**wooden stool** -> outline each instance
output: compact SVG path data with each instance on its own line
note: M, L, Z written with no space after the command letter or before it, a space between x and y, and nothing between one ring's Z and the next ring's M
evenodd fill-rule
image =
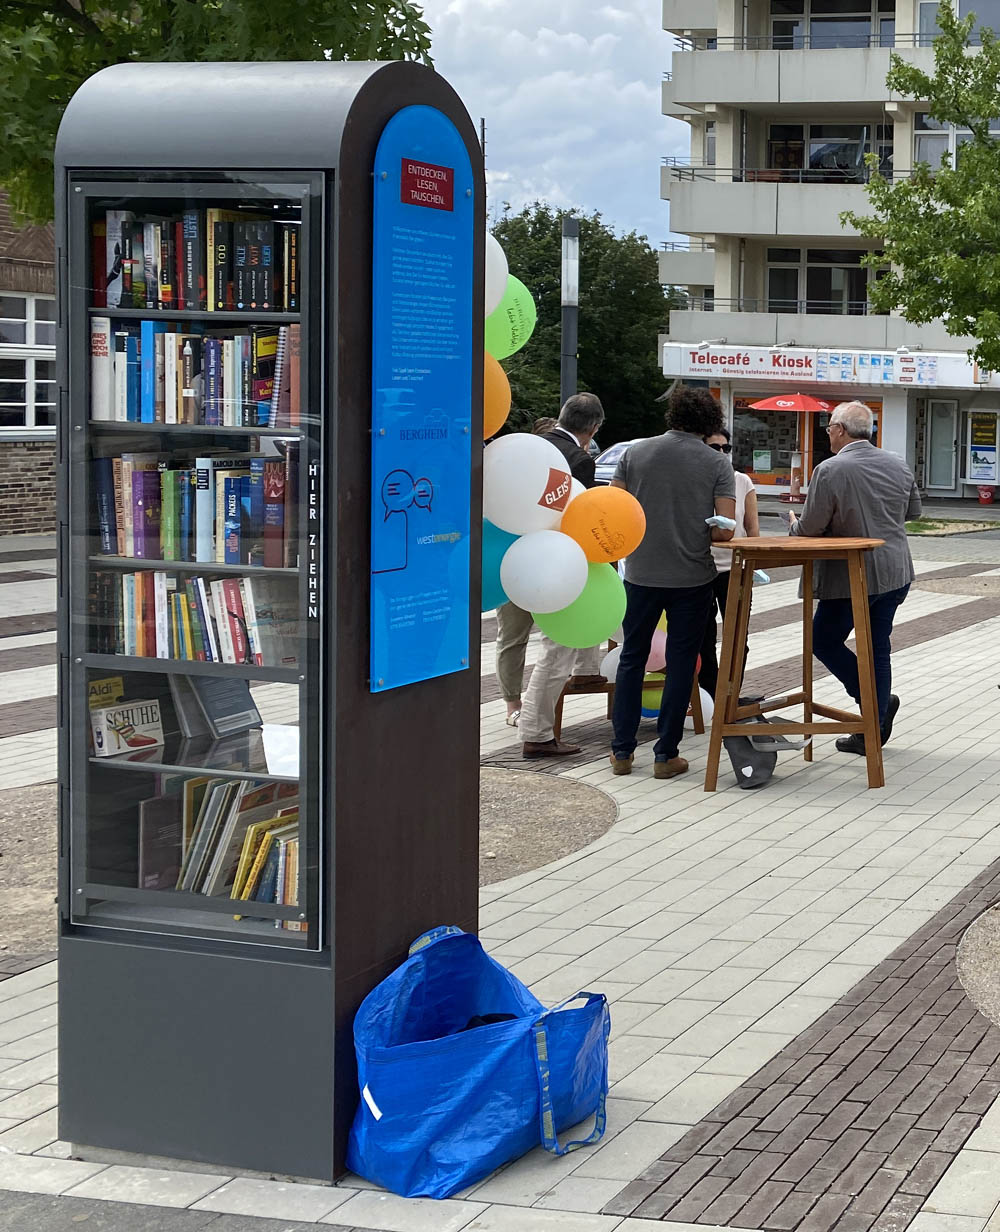
M768 724L767 733L776 735L864 734L869 788L885 786L872 650L866 574L862 554L882 545L883 540L856 538L810 538L791 536L784 538L761 537L738 539L718 545L734 551L727 598L720 665L706 772L705 791L715 791L724 736L748 736L752 729L740 721L784 707L803 705L803 721L784 719ZM754 570L802 565L803 643L802 690L759 704L739 705L739 694L744 672ZM812 630L813 612L813 561L843 559L847 564L854 623L861 698L860 715L813 702ZM812 761L812 741L804 749L805 760ZM833 721L815 722L814 714Z
M553 726L553 733L556 740L561 739L561 731L564 699L569 696L600 694L607 694L607 705L606 718L611 721L612 716L615 684L614 680L609 680L603 683L581 686L565 686L556 703ZM694 734L704 734L705 730L697 673L693 682L690 706L693 722ZM609 641L608 646L609 652L617 646L617 642Z

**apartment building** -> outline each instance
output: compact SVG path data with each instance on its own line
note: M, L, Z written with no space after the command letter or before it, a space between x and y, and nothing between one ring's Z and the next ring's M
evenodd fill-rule
M933 164L962 137L934 122L920 103L895 97L884 85L892 49L931 72L937 0L663 0L663 26L678 42L663 82L663 112L691 125L690 158L663 160L660 195L670 202L670 230L691 238L665 246L660 255L660 281L687 289L688 307L671 315L670 334L659 339L665 376L706 380L717 390L733 428L736 460L763 492L786 493L806 487L813 468L828 455L827 413L751 409L754 402L799 392L834 404L854 397L871 405L879 444L907 458L924 490L935 498L976 497L979 488L1000 483L997 461L1000 376L980 371L966 356L971 340L949 336L942 323L914 327L899 316L871 313L867 288L878 272L860 264L871 243L838 222L841 210L867 211L865 155L874 152L883 174L907 175L916 159ZM962 16L971 7L983 23L1000 29L1000 0L956 0Z

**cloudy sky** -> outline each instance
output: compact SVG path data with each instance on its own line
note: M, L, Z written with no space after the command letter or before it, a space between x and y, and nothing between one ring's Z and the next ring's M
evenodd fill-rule
M619 0L605 5L598 0L421 0L431 30L435 67L457 88L475 122L486 118L488 183L491 212L508 200L516 209L539 198L555 206L597 211L620 232L634 229L647 235L655 247L668 236L667 204L659 199L659 165L662 154L687 154L687 126L660 114L660 80L669 63L671 39L662 29L660 0Z

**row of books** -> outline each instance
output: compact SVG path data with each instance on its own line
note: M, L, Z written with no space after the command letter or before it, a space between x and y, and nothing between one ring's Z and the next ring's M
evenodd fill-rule
M181 213L140 216L130 210L109 210L91 221L94 307L164 310L295 312L299 310L300 222L257 211L216 208L188 208Z
M125 422L234 427L298 428L301 417L301 335L299 326L251 327L246 333L205 333L201 327L185 330L150 319L137 323L113 322L110 317L96 316L91 319L91 419L101 422Z
M293 906L298 904L299 791L295 785L194 777L185 779L179 791L161 794L140 802L138 825L138 887L145 889L186 891L235 900ZM306 925L299 920L275 921L275 927L304 932Z
M129 453L93 458L93 489L100 554L141 559L295 568L298 563L298 442L286 441L284 456L244 453L192 456L182 454Z
M296 582L272 577L186 578L160 571L129 572L93 570L88 598L88 609L94 653L145 658L224 663L276 668L296 666L298 660L299 612Z

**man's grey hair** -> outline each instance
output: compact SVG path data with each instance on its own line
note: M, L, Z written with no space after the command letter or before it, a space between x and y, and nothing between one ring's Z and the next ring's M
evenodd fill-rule
M848 436L854 439L870 439L873 428L873 414L870 408L858 401L850 401L839 404L835 407L831 421L841 423Z
M594 433L604 421L605 415L600 399L593 393L579 393L570 396L563 405L560 411L558 422L560 426L573 433L583 435Z

